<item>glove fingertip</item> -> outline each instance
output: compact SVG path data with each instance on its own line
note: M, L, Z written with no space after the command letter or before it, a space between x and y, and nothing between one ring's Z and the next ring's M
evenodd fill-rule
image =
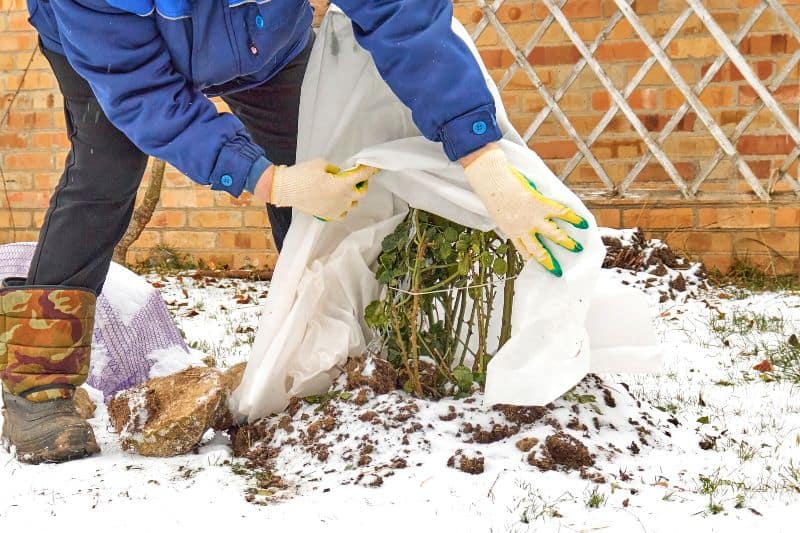
M589 225L587 220L582 217L578 217L581 219L578 223L572 223L573 226L579 229L588 229Z
M543 264L544 267L554 276L559 278L563 276L563 270L558 262L554 258L550 258L552 259L552 264L548 266Z

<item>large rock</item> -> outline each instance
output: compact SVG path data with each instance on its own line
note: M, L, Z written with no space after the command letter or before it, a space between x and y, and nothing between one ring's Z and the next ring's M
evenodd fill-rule
M138 387L121 392L109 403L109 413L112 424L120 436L123 449L149 456L167 457L187 453L196 447L209 428L226 429L232 425L233 419L227 407L227 401L230 394L239 384L243 371L244 363L224 372L216 368L194 367L172 375L149 380Z

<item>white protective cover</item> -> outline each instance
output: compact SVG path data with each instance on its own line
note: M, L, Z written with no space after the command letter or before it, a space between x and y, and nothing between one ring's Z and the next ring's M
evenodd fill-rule
M325 393L348 357L364 353L371 336L363 320L363 308L381 293L372 270L381 249L381 242L407 214L410 205L481 230L495 229L480 200L468 187L462 168L447 159L440 145L424 138L412 122L410 111L398 100L380 76L369 54L356 43L349 19L333 7L319 30L302 89L297 157L298 162L321 156L344 168L362 163L383 169L371 182L368 194L343 222L325 223L296 211L276 268L262 318L241 386L233 393L231 408L244 419L255 420L284 409L290 397ZM600 275L605 251L593 216L579 200L522 141L505 114L496 86L484 69L486 81L495 97L498 121L505 136L500 143L512 164L533 179L543 194L566 204L590 222L589 230L565 227L585 248L578 255L550 245L566 274L558 279L533 262L527 264L518 278L512 317L512 337L489 363L484 404L544 405L562 395L590 372L650 372L660 368L660 353L644 295ZM455 20L452 27L481 61L465 29Z

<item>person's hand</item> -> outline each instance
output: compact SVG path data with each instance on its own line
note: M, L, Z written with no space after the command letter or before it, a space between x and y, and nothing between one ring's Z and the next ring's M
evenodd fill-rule
M343 219L367 192L368 180L380 170L362 165L344 171L319 158L311 161L291 166L272 166L265 171L255 188L254 195L259 200L281 207L290 206L325 221Z
M469 183L483 202L498 227L514 244L526 260L534 259L554 275L561 276L563 272L559 263L545 245L543 237L573 252L580 252L584 248L552 220L559 219L567 222L578 228L584 229L588 227L587 221L567 207L542 195L531 180L509 164L503 151L496 145L490 144L461 160Z

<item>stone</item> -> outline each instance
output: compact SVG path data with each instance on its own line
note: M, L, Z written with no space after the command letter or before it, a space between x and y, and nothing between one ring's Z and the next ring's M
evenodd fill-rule
M80 417L86 420L94 417L96 406L89 396L88 392L83 388L79 387L75 391L73 400L77 411Z
M114 428L119 435L123 449L147 456L168 457L187 453L196 448L205 433L210 429L225 430L233 425L233 417L228 408L228 399L232 391L239 385L244 368L242 363L225 372L215 368L193 367L171 375L152 379L134 388L121 392L113 398L109 405L109 415Z

